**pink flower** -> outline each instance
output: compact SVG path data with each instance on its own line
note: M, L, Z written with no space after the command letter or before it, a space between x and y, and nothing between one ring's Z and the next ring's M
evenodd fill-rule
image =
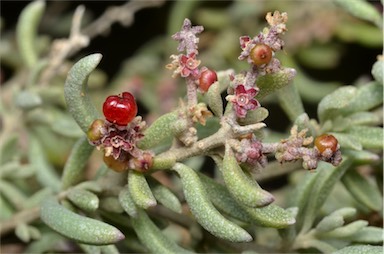
M246 89L243 84L239 85L235 88L235 95L230 96L229 101L231 101L233 104L236 114L239 118L244 118L246 115L248 110L253 110L260 106L260 104L254 97L258 94L258 90L254 88L252 88Z
M187 77L190 75L191 75L196 78L198 78L199 74L199 71L197 67L199 66L201 61L196 59L196 57L195 53L192 53L187 56L185 55L181 55L180 60L179 58L181 70L180 71L180 75L183 77Z

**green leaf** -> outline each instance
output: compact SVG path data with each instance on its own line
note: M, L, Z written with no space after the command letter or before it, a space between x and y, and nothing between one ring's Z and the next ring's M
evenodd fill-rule
M89 191L81 189L75 188L73 189L72 189L68 192L67 197L70 201L78 207L85 211L91 212L96 210L99 206L99 198L93 193Z
M214 82L209 88L209 89L206 94L207 102L208 105L212 111L216 116L221 117L223 114L223 104L220 91L220 86L219 82Z
M105 245L117 242L125 238L123 234L116 228L110 225L100 221L79 215L69 210L62 206L54 199L49 199L42 203L40 216L43 222L56 231L65 236L78 242L97 245Z
M252 179L247 175L243 171L241 167L240 167L230 146L226 144L225 150L225 154L222 163L218 164L219 168L223 176L223 179L227 187L233 198L241 204L251 207L262 207L272 203L274 199L273 195L266 191L261 188L256 181Z
M75 144L65 165L64 168L61 181L61 188L64 190L80 182L84 175L84 168L87 163L89 158L94 150L94 147L90 145L87 138L83 137L78 140Z
M343 238L348 237L358 232L368 225L368 222L364 220L358 220L353 222L352 222L342 227L337 228L331 231L319 234L318 233L318 237L325 238Z
M311 177L315 178L311 187L305 207L300 212L299 217L302 213L303 221L302 232L307 232L311 227L322 206L335 185L340 179L352 164L352 160L347 158L343 158L343 160L338 167L334 167L327 163L320 163L316 171Z
M339 145L340 143L341 148L346 149L344 148L352 149L358 151L362 150L363 147L362 146L361 142L355 137L349 134L333 132L329 134L331 134L335 136L338 141Z
M177 197L173 192L163 185L159 183L157 185L152 188L152 190L153 194L157 201L158 201L163 205L173 211L179 213L183 212L182 211L181 203Z
M321 122L325 122L325 120L330 119L340 114L339 111L340 109L345 108L356 95L357 91L356 87L350 86L344 86L339 88L332 93L324 97L319 103L317 113L318 111L318 116Z
M24 110L30 110L37 107L42 105L43 102L41 98L36 92L27 90L23 90L17 94L15 100L15 104L19 107Z
M347 131L348 134L357 139L361 143L364 148L371 149L369 148L376 149L383 149L383 128L379 127L357 126L351 126Z
M34 1L28 4L23 10L20 15L17 23L16 32L17 40L19 51L26 65L30 68L34 67L37 63L38 59L37 49L35 45L37 35L37 31L40 21L45 9L45 1L40 0L38 1Z
M31 239L31 237L28 229L28 225L24 223L21 223L17 225L15 229L15 235L21 240L26 243L30 241Z
M384 70L383 65L384 60L382 56L381 58L377 58L379 59L373 64L371 72L373 76L378 83L382 85L384 84L383 81L383 74Z
M340 215L335 215L331 214L331 215L325 217L317 224L316 229L317 232L320 233L328 232L340 227L344 224L344 218Z
M367 243L376 244L383 243L383 237L384 231L383 233L383 228L378 227L368 226L369 227L365 227L349 237L347 237L347 239L353 242L363 243Z
M169 139L173 137L186 128L186 123L179 118L179 111L173 111L175 112L168 113L156 119L156 121L151 124L144 132L144 137L138 142L138 147L145 150L146 149L152 148L158 145L165 140Z
M43 186L50 187L52 190L57 191L59 190L61 182L60 183L59 177L52 165L48 162L40 143L38 139L33 134L29 134L29 152L28 154L31 165L35 168L36 172L36 176L39 183Z
M345 155L351 158L353 158L355 164L370 164L379 161L380 159L379 155L376 154L365 150L358 151L350 150L349 149L344 151L343 150L343 155Z
M67 106L70 113L77 123L80 126L84 133L86 133L89 127L94 120L100 118L99 113L93 104L89 96L88 91L87 81L90 74L94 70L101 60L102 56L101 54L92 54L81 59L72 67L68 74L64 87L64 94Z
M353 245L355 246L351 246L345 247L335 252L332 253L336 254L382 254L382 246L361 245Z
M131 170L128 174L128 186L130 193L131 196L136 205L141 208L146 209L150 207L155 206L157 203L156 199L155 199L144 175L141 173Z
M1 154L0 159L0 165L2 165L14 159L18 156L19 146L18 148L19 136L14 133L15 134L11 134L6 137L2 137L1 143L0 154Z
M252 240L251 235L246 231L234 223L230 221L217 211L210 201L207 191L197 174L194 170L180 163L176 163L172 169L179 174L183 187L183 193L192 213L200 225L216 237L228 240L234 242L248 242Z
M372 22L373 23L377 26L381 28L382 26L383 21L382 16L378 10L370 3L366 1L362 0L333 0L333 1L345 10L354 16L361 19Z
M348 116L350 126L355 125L380 125L382 121L378 114L370 112L357 112Z
M256 97L258 99L260 99L288 85L296 75L296 71L294 69L288 68L284 68L277 73L261 76L257 79L256 83L260 90Z
M302 101L294 82L293 82L288 85L284 86L284 87L277 91L277 95L279 102L280 105L287 115L291 122L294 122L298 116L304 113L305 113Z
M114 196L108 196L100 199L100 209L112 213L120 214L124 212L124 210L119 201L118 197Z
M342 182L346 188L352 195L356 200L358 202L362 205L366 206L366 207L375 211L380 211L382 207L382 202L383 198L379 189L374 183L369 181L355 170L351 170L345 174L342 178Z
M128 185L126 185L120 192L118 197L119 199L120 204L124 210L128 215L132 217L136 217L137 215L137 208L135 203L133 200L129 191Z
M238 120L241 125L246 125L253 124L264 121L268 116L269 115L269 111L265 108L264 107L260 107L254 110L248 111L246 116L247 117L238 119Z
M131 220L133 228L141 242L146 246L151 253L162 253L166 254L175 253L175 254L182 253L190 253L188 250L184 249L179 246L165 235L162 232L152 221L144 210L138 209L137 217L133 217Z

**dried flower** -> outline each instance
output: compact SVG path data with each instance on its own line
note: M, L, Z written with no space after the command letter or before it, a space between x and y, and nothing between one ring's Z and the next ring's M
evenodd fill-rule
M187 54L191 54L192 53L197 54L197 44L199 43L199 39L196 35L200 33L204 30L203 26L192 26L191 22L189 19L185 19L181 30L173 35L172 38L177 41L179 42L179 44L177 50L181 52L185 50Z

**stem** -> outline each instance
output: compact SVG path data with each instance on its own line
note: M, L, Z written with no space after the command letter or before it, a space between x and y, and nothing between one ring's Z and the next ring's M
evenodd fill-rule
M186 80L187 86L187 90L188 108L189 110L193 108L197 103L197 89L196 85L194 81L194 79L187 77Z

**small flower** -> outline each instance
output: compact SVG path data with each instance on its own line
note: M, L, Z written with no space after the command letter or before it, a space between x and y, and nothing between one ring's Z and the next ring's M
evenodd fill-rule
M196 59L196 53L192 53L188 55L180 54L182 55L172 55L169 57L173 59L171 63L166 65L166 69L174 70L172 77L175 78L179 73L181 77L187 77L191 76L196 79L198 79L199 75L199 71L198 66L199 66L201 61Z
M237 116L240 118L244 118L249 110L253 110L260 106L260 103L254 98L257 94L258 93L258 89L252 88L246 89L243 84L239 85L235 88L235 95L228 95L226 99L231 102L232 102Z
M194 107L191 109L190 109L192 117L192 121L194 122L198 122L202 125L204 126L206 123L206 119L212 116L212 113L208 110L206 105L203 103L199 103Z
M192 53L187 56L185 55L181 55L180 60L180 67L181 65L180 75L183 77L187 77L190 75L196 78L198 77L199 73L199 71L197 67L199 66L201 61L196 59L196 54L194 53Z
M263 145L252 133L251 138L244 138L240 141L240 145L242 152L237 152L236 154L236 158L238 162L242 163L246 163L253 166L259 165L264 166L267 162L266 156L264 155L263 155L262 151Z

